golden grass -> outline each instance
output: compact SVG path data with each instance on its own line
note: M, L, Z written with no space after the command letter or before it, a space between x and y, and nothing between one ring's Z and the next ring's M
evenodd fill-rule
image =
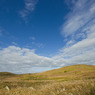
M24 74L18 75L10 73L5 72L0 73L0 95L95 95L95 66L87 65L72 65L74 66L69 66L58 69L53 70L44 72L43 73L31 74Z
M36 86L34 88L33 85L31 85L28 87L21 87L9 88L10 90L5 89L7 88L0 89L0 95L95 95L95 80L89 79L91 80L78 80L74 81L58 82L53 82L46 84L40 84L36 89ZM36 85L38 84L34 84Z

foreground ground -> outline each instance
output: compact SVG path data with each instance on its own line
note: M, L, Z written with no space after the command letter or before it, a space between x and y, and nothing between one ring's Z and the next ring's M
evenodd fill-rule
M33 74L26 74L18 75L10 73L4 72L0 73L0 95L95 95L95 66L85 65L75 65L73 66L69 66L58 69L45 72L41 73Z

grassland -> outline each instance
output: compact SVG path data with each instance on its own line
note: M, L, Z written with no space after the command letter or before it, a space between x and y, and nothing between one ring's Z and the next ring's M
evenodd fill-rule
M21 74L19 75L11 73L5 72L1 72L0 75L0 95L95 95L95 66L87 65L72 65L74 66L70 66L59 68L61 69L56 69L48 71L42 73L30 74Z

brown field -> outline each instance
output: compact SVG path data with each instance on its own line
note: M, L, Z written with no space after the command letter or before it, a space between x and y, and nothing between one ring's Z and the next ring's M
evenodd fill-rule
M30 74L23 74L19 75L11 73L5 72L1 72L0 75L0 95L95 95L95 66L87 65L72 65L74 66L69 66L58 69L47 71L42 73Z

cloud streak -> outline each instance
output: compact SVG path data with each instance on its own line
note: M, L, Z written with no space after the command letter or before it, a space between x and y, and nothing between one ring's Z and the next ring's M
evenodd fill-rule
M61 60L61 62L64 61L62 62L68 65L73 64L88 64L95 65L95 61L93 56L95 56L95 1L93 0L87 1L89 0L76 0L78 1L73 0L76 2L73 2L73 6L71 6L71 10L68 14L66 18L66 22L63 24L62 31L63 36L67 39L69 38L67 37L71 37L71 38L68 42L67 40L66 46L61 49L59 55L54 56L55 61L57 59Z
M76 32L82 28L92 20L95 18L95 1L93 0L87 1L89 0L77 0L77 2L74 2L70 12L67 16L66 18L66 22L63 24L62 33L63 34L66 36L72 35L72 34ZM73 1L75 0L71 0Z
M25 4L25 8L22 10L20 12L21 17L25 20L28 15L35 10L35 7L38 1L39 0L24 0Z

